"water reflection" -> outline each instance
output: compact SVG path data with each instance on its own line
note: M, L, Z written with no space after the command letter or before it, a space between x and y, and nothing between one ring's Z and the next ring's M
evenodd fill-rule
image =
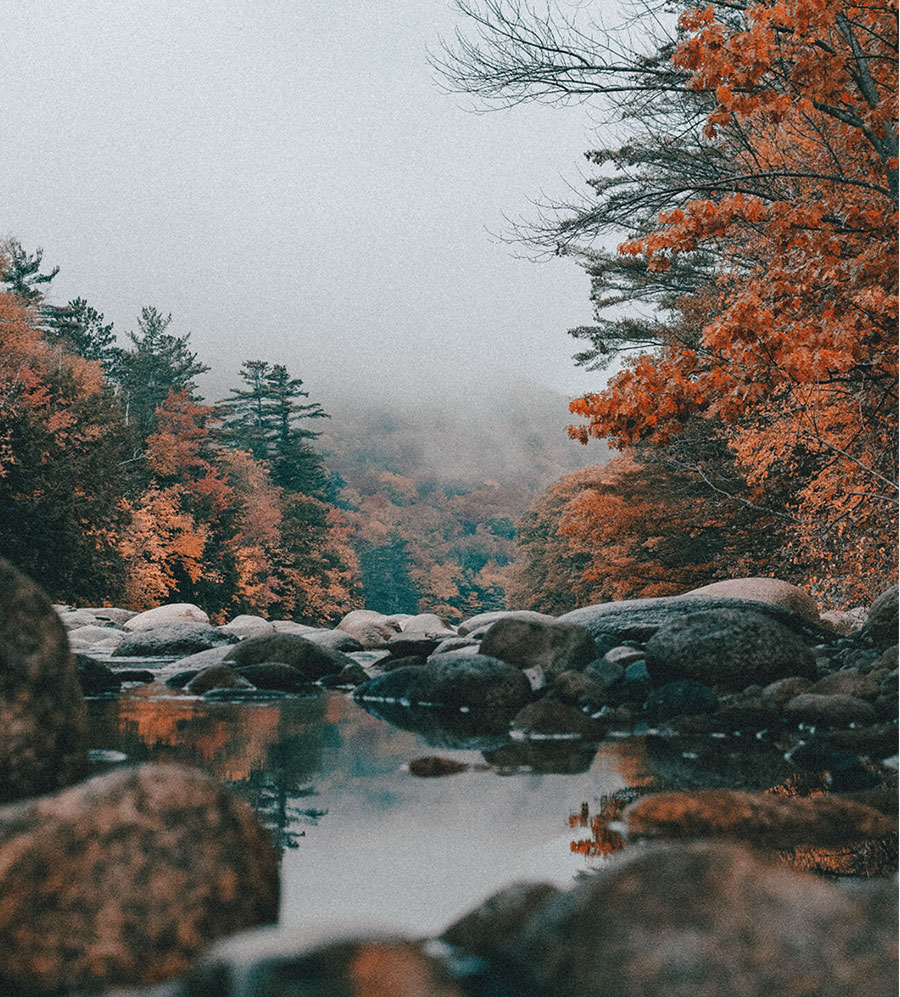
M649 779L640 740L588 746L570 742L527 746L492 736L488 746L465 729L447 748L447 730L411 731L392 726L338 692L322 692L311 698L288 696L267 701L207 702L154 685L125 690L119 699L89 701L93 748L124 752L132 762L148 760L196 765L230 786L256 809L284 850L283 859L283 922L336 920L415 933L439 932L458 914L514 879L534 879L566 884L585 868L585 857L571 852L567 815L588 799L594 807L601 797ZM467 767L451 779L422 779L410 774L410 762L434 754L434 741L441 742L441 756Z

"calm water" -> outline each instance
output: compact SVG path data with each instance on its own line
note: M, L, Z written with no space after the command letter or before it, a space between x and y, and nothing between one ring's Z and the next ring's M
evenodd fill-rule
M563 742L522 745L500 737L485 742L435 727L414 734L364 711L343 693L323 691L309 698L286 697L246 702L213 702L163 691L159 684L126 689L119 698L88 700L94 756L110 763L120 751L131 761L177 762L202 767L253 805L283 848L282 923L335 922L359 927L395 929L413 934L438 932L457 916L500 887L516 879L549 880L564 885L602 859L572 852L571 841L591 834L572 826L577 815L600 808L600 797L648 780L641 739L614 740L594 749ZM409 773L410 761L435 754L469 765L467 771L441 778L422 778Z

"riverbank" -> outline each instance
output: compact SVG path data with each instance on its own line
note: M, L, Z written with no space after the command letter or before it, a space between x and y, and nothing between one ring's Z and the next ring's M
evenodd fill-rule
M90 710L116 710L118 730L132 730L128 760L193 761L175 752L188 712L198 720L196 745L231 768L211 772L217 782L266 785L252 759L285 758L283 745L346 736L353 714L414 736L420 757L388 760L408 786L457 784L476 814L499 780L598 780L593 798L576 800L557 818L568 826L559 845L586 864L590 884L546 883L490 901L465 927L425 931L446 943L355 936L351 941L333 926L348 914L313 902L298 922L250 940L230 941L196 961L213 936L198 933L169 946L191 970L165 992L197 994L210 972L235 980L224 993L251 993L249 979L273 981L290 968L299 981L315 965L335 994L351 980L392 980L395 993L583 993L679 992L684 981L718 980L719 992L778 993L815 968L824 993L838 979L846 992L872 993L895 972L882 925L890 925L893 888L879 885L896 867L896 644L886 644L896 591L858 633L841 635L827 630L798 604L766 603L719 594L587 608L578 621L501 613L448 629L436 618L355 616L329 632L246 619L218 629L199 619L170 618L197 610L167 607L148 620L111 613L99 635L78 630L99 625L58 608L64 643L94 652L80 660L81 679L94 681ZM41 823L79 814L79 787L45 798L13 834L8 812L0 847L27 854ZM284 804L295 808L312 785L318 813L327 799L328 773L316 764L283 786ZM597 763L624 745L633 766L601 794ZM128 862L114 874L124 887L91 901L113 921L128 895ZM322 715L276 737L285 705L302 701ZM214 884L222 878L203 858L214 846L201 819L190 847ZM123 779L110 744L89 744L110 779ZM188 937L186 913L173 896L166 931ZM335 810L318 824L286 823L282 831L327 835ZM164 869L174 861L157 835L142 850ZM240 753L225 753L220 732L230 728L244 745ZM159 964L144 966L130 983L164 979ZM376 744L367 733L353 751L363 767ZM642 951L625 951L648 924L657 926ZM47 931L43 922L42 957L62 959ZM130 981L109 955L110 984ZM227 708L232 719L210 727L211 710ZM428 860L409 849L410 876ZM331 941L312 938L325 921L332 925ZM364 823L355 830L363 856L369 841ZM126 841L134 828L125 812L118 836ZM176 714L168 758L163 727ZM813 960L827 940L834 960ZM359 864L360 892L368 890L365 862ZM799 904L813 920L791 922ZM869 966L869 990L853 990L864 975ZM643 770L633 767L638 743Z

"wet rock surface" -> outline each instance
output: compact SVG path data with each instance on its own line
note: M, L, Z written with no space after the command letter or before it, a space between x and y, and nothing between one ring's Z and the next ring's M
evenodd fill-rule
M647 669L654 681L658 683L689 679L727 690L740 690L753 683L766 684L787 676L816 677L815 657L798 635L777 620L746 609L715 609L688 614L661 627L646 644Z
M723 994L758 997L795 993L823 995L886 995L894 991L896 951L892 890L876 891L864 897L844 892L836 886L762 860L740 847L703 844L692 846L648 848L624 854L605 871L541 905L520 931L500 945L497 956L522 977L522 991L571 997L670 995L674 997Z
M147 984L169 978L187 969L193 957L214 938L276 919L278 907L278 862L274 848L250 809L204 774L182 768L152 765L102 776L54 795L0 809L0 950L3 954L0 975L4 993L53 994L76 991L93 992L106 986Z
M0 560L0 803L48 792L71 784L86 774L88 763L87 733L82 691L64 627L46 595L32 582L6 561Z

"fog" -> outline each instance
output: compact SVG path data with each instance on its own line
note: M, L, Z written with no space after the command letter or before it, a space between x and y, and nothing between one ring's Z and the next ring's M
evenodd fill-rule
M513 219L534 216L533 199L566 195L592 142L586 109L530 106L486 114L472 113L465 98L442 93L426 58L460 23L448 0L305 0L146 0L141 4L0 1L4 42L4 98L0 106L0 170L4 192L0 236L14 236L30 251L43 246L45 265L62 267L50 297L56 304L82 295L125 335L144 304L173 314L172 333L190 332L193 348L213 370L200 386L212 398L233 385L242 359L257 358L286 364L331 411L373 399L476 410L498 384L532 384L568 397L598 387L598 377L575 369L567 328L591 321L587 277L571 261L530 262L503 239Z

